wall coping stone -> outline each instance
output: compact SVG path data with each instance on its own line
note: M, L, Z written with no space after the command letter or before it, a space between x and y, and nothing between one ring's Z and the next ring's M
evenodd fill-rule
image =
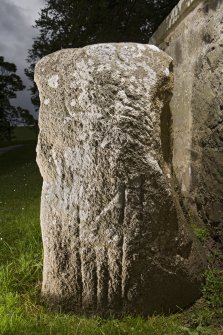
M160 25L152 36L149 41L149 43L154 44L159 46L159 45L163 43L166 38L175 28L182 20L202 2L205 0L180 0L178 4L174 7L170 13L166 18Z

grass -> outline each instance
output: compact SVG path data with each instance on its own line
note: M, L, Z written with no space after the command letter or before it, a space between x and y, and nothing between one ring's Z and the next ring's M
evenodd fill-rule
M12 145L23 144L24 142L31 141L36 141L37 137L37 132L35 128L29 127L15 127L14 129L13 127L12 138L13 136L12 141L1 141L0 143L0 147L4 147Z
M27 141L24 146L0 156L0 293L0 334L5 335L36 334L49 335L53 334L62 335L172 335L223 335L223 321L223 271L214 268L210 262L210 267L206 274L206 284L203 288L203 298L189 310L170 316L155 316L145 319L138 317L126 317L120 320L111 318L107 320L96 317L89 318L82 316L53 312L48 310L40 296L42 265L42 249L39 219L40 195L42 182L35 161L35 142Z
M205 227L201 227L196 224L192 224L191 227L195 235L200 241L200 242L204 242L208 236L209 235L208 231Z
M19 141L27 141L36 140L37 134L35 129L31 127L15 127L13 133L14 131L14 140Z

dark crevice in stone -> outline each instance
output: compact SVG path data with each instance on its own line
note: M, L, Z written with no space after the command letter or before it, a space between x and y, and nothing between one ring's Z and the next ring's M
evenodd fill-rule
M83 285L82 272L82 268L80 252L79 249L80 251L80 209L78 204L77 207L77 218L76 216L77 224L77 234L78 244L79 248L77 248L76 260L77 264L77 285L79 289L78 295L80 300L80 307L82 307L82 299Z
M161 134L161 142L163 157L165 162L170 165L172 164L173 147L172 138L172 117L170 107L169 105L165 105L162 111L160 120Z
M123 184L121 185L120 186L120 194L121 210L119 220L119 226L122 227L121 232L122 230L121 247L121 261L120 265L121 269L120 274L120 283L121 301L121 306L123 303L123 298L122 294L123 290L122 280L123 276L123 272L124 254L124 235L123 228L125 219L126 201L126 186L127 185Z

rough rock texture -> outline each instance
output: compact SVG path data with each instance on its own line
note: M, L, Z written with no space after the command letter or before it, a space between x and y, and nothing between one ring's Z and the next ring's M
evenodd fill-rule
M39 125L40 129L37 151L37 160L44 180L42 193L41 220L44 249L43 295L55 306L67 310L105 315L130 313L147 315L156 312L170 312L189 305L200 296L201 275L205 263L199 247L189 231L172 184L171 171L171 119L169 105L172 89L172 59L154 46L129 43L92 45L81 49L68 49L57 52L42 59L36 66L35 79L40 91L41 105Z
M179 183L187 201L194 214L198 214L201 219L207 226L216 242L220 242L218 246L223 247L223 96L222 92L223 88L223 1L219 0L197 1L181 0L170 16L171 20L167 19L154 35L153 41L169 54L174 59L175 79L174 93L171 105L171 111L173 115L173 133L174 137L173 148L173 165ZM187 8L187 16L182 8ZM175 26L171 26L171 22L175 22Z

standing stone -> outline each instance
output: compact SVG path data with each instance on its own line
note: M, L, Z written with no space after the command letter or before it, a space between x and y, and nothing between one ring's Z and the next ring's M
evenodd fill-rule
M113 314L120 315L126 313L147 315L156 312L170 312L189 305L199 297L203 271L205 262L199 247L190 232L179 203L171 175L171 118L168 106L173 86L172 61L170 57L154 46L129 43L99 44L77 49L62 50L43 58L36 66L35 79L40 91L41 106L39 124L40 130L37 149L37 160L43 179L41 210L41 221L44 251L44 264L42 293L54 306L69 311L108 315Z

